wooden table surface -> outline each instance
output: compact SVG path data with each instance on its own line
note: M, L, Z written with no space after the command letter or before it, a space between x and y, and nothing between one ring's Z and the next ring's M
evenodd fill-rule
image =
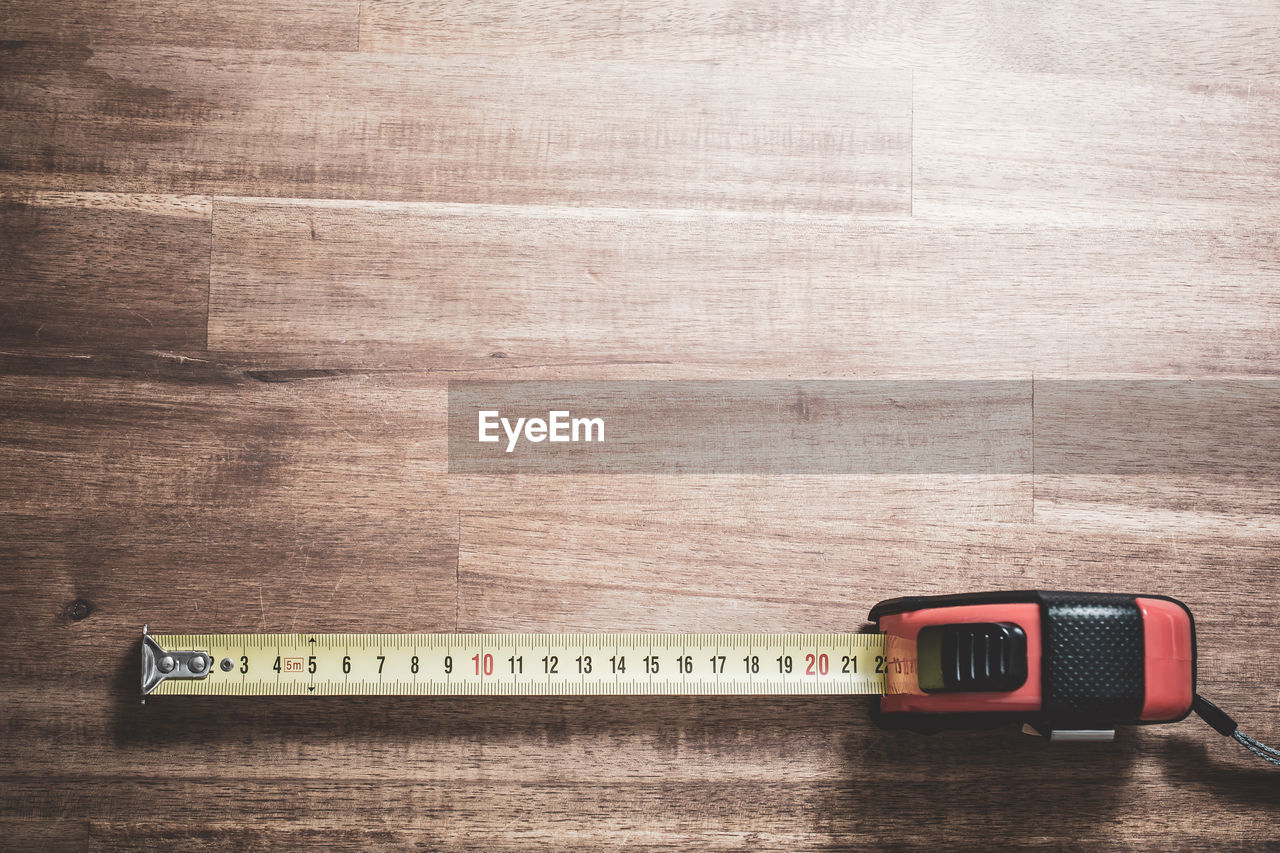
M743 476L699 475L460 476L446 473L445 397L449 379L1274 378L1280 370L1280 8L1274 0L1122 3L614 0L9 0L0 16L0 832L7 849L464 849L973 848L1280 849L1280 775L1196 721L1121 733L1113 745L1049 746L1011 731L921 737L876 731L861 699L825 698L236 699L138 702L138 635L144 622L161 631L856 631L872 602L894 595L1028 586L1160 592L1184 599L1198 615L1201 687L1264 741L1280 741L1280 502L1276 469L1120 476L1044 471L990 475Z

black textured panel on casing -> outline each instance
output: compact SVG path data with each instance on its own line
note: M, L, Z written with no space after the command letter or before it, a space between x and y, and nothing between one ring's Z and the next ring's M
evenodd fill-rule
M1044 640L1042 655L1044 693L1042 707L1045 718L1056 727L1109 728L1116 724L1136 722L1141 713L1145 694L1144 659L1145 647L1142 614L1133 597L1098 593L1063 593L1045 592L1043 618Z

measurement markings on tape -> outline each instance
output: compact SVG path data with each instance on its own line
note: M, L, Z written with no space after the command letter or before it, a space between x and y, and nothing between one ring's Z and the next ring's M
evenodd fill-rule
M885 637L879 634L241 634L149 635L143 628L143 695L398 695L883 694L886 676Z

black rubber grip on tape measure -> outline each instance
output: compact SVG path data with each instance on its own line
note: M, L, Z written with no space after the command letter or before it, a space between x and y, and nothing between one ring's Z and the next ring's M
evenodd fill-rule
M1042 592L1043 666L1042 718L1055 728L1109 728L1117 724L1136 723L1141 715L1145 693L1144 655L1145 651L1143 616L1133 596L1101 593Z

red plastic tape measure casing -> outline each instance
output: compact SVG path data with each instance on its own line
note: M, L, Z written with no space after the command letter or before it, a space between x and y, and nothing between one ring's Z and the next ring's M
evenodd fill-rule
M890 693L881 698L876 721L887 727L928 732L960 728L985 728L1019 721L1041 730L1112 728L1117 725L1174 722L1189 714L1195 693L1195 640L1193 619L1186 605L1167 597L1043 591L1019 591L892 599L875 605L869 616L887 636Z

